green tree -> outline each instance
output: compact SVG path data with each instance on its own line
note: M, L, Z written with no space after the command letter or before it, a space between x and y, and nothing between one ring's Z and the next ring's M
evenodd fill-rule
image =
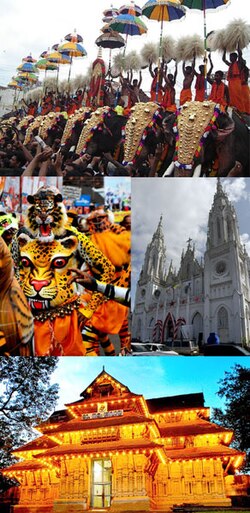
M36 438L37 434L34 430L34 426L47 419L54 410L58 396L58 385L50 383L51 376L56 367L58 359L54 357L0 357L0 468L4 468L15 461L11 455L11 451L32 439ZM3 478L0 482L0 490L5 488Z
M220 388L217 393L218 396L224 399L225 403L224 408L214 408L213 413L213 420L218 423L234 431L234 437L232 445L235 448L246 453L246 458L244 470L250 470L250 369L237 364L229 371L226 370L224 378L219 381Z

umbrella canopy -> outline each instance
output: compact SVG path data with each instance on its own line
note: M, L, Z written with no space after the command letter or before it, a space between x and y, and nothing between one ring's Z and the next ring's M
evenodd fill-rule
M22 89L24 84L21 81L19 82L15 80L12 80L12 81L8 83L8 87L14 89Z
M142 8L139 6L134 4L134 2L131 2L131 4L123 5L123 6L119 8L119 14L127 14L131 13L131 9L133 10L135 15L137 16L141 16L142 14Z
M119 10L118 9L112 6L104 11L103 10L104 18L103 16L102 21L107 22L109 22L119 14Z
M67 55L56 51L56 52L47 53L46 55L46 59L53 63L62 64L70 64L70 57Z
M142 8L142 14L152 20L161 21L161 22L166 21L171 21L178 20L185 16L185 10L181 4L181 0L149 0Z
M73 31L75 32L67 34L64 38L66 40L71 42L75 42L79 43L83 42L83 40L82 36L76 33L76 30Z
M68 42L63 44L58 47L58 52L64 54L68 55L72 57L82 57L87 55L87 53L83 46L76 42Z
M221 6L222 6L226 5L229 1L230 0L181 0L182 5L183 5L191 9L204 10L204 8L207 9L215 9Z
M109 23L109 27L113 30L130 36L141 35L147 32L147 28L145 24L140 20L140 18L134 15L130 14L122 14L120 15L119 15L115 18Z
M37 60L33 58L31 54L27 56L22 59L23 62L28 62L35 63L36 61Z
M53 71L58 69L58 67L56 63L52 63L52 62L45 58L43 59L39 59L41 60L37 61L36 67L39 69L44 70L48 70Z
M22 62L17 68L18 71L29 72L36 72L36 65L35 65L31 62Z
M119 48L125 46L125 42L122 36L116 32L111 30L108 32L104 33L97 38L95 42L97 46L104 48L112 49Z
M36 83L38 80L38 76L33 73L24 72L20 72L22 73L18 74L17 78L22 80L23 81L32 83Z

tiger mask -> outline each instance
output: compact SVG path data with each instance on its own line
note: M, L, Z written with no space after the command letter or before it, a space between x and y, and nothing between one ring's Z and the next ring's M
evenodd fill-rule
M52 242L55 237L59 237L65 233L65 226L68 222L65 206L62 202L63 198L59 190L54 187L43 186L33 195L29 195L27 199L31 206L29 207L25 226L31 234L33 238L35 238L42 242Z
M70 268L77 267L77 260L76 255L78 243L77 237L73 235L65 238L59 242L55 240L49 243L42 243L37 240L30 241L20 247L20 279L22 288L34 315L42 312L46 310L56 309L65 303L67 303L76 298L76 289L74 284L69 285L68 282L71 275Z

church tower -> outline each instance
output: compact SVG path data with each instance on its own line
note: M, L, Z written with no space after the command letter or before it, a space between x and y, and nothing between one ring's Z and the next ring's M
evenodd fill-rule
M245 338L249 341L249 306L250 296L248 268L249 264L249 258L244 247L241 243L236 213L234 208L222 187L220 180L218 178L216 191L209 215L205 259L205 274L204 278L205 286L204 294L205 298L204 311L204 337L206 342L210 332L214 332L219 335L221 342L232 342L240 344Z
M148 330L151 322L153 327L155 320L154 318L156 314L158 300L166 281L166 249L163 231L162 216L161 216L156 230L154 233L151 241L147 247L143 265L137 285L135 299L135 307L133 315L133 333L135 337L140 339L143 341L147 338ZM150 312L152 312L152 320L150 317Z

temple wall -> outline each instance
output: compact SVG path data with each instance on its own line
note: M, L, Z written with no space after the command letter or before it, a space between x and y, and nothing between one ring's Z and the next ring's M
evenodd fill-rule
M126 453L115 456L112 461L113 465L113 473L112 494L114 498L110 510L111 512L128 511L149 511L150 501L148 495L150 488L149 478L145 471L145 467L147 463L147 457L143 454L132 454Z
M153 483L153 503L157 510L166 507L172 504L195 503L205 505L215 505L219 506L230 505L231 501L226 498L225 487L222 464L218 459L216 460L211 459L207 460L187 460L169 463L166 465L160 464L155 475Z

